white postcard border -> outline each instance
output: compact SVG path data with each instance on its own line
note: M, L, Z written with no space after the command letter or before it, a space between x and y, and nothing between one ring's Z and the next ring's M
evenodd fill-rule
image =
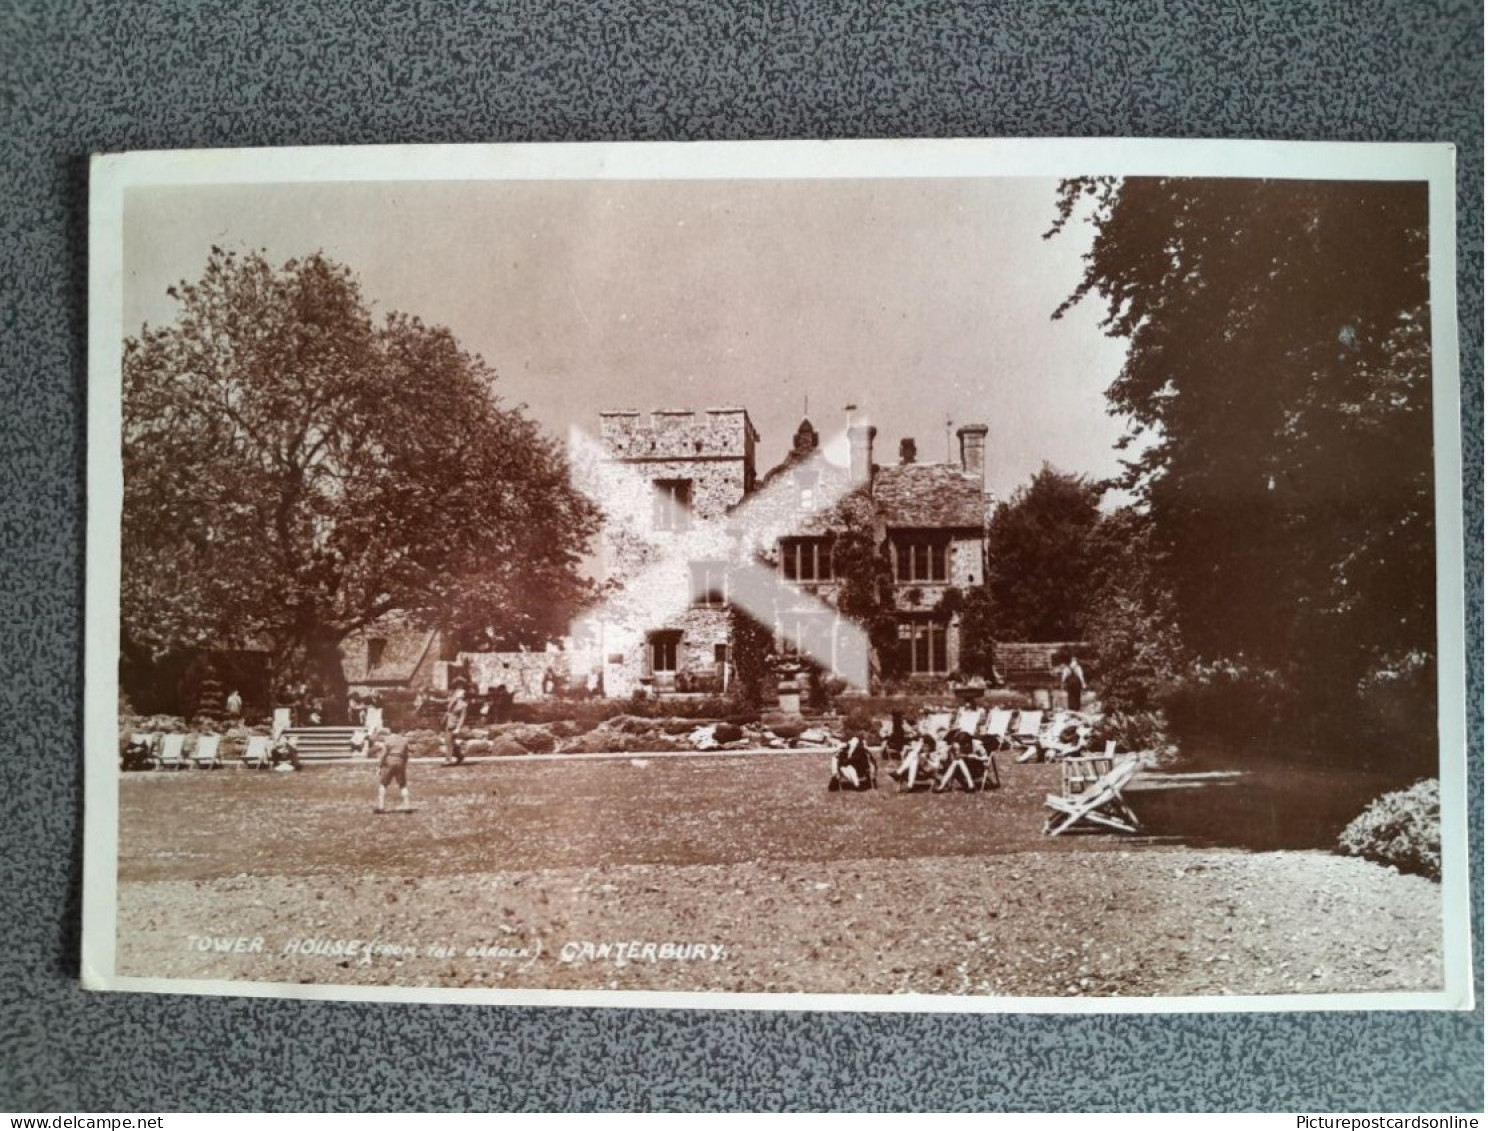
M386 146L148 152L95 156L90 174L86 651L84 708L85 800L82 984L91 989L300 999L559 1006L928 1012L1170 1013L1256 1011L1460 1010L1473 1008L1467 809L1465 604L1461 470L1459 353L1456 297L1455 148L1451 145L1083 139L997 140L925 140L535 144L495 146ZM118 783L116 752L120 586L123 198L128 187L341 181L568 180L1055 177L1072 175L1428 181L1429 185L1437 565L1439 732L1441 757L1443 990L1429 993L1282 995L1258 997L1050 998L904 995L753 994L465 989L142 978L116 974Z

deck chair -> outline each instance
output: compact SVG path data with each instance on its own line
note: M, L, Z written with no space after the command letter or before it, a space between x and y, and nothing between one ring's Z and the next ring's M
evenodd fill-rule
M188 765L184 753L186 734L165 734L157 745L154 762L157 769L185 769Z
M897 768L890 776L899 783L900 792L935 787L952 764L951 760L945 756L944 743L936 738L922 735L914 737L904 750Z
M932 712L923 716L918 725L918 730L921 735L937 738L952 729L955 716L953 712Z
M1056 836L1084 824L1131 833L1138 832L1142 826L1123 798L1122 792L1140 770L1140 763L1134 755L1123 760L1072 797L1050 794L1046 796L1046 807L1052 810L1043 830L1046 835Z
M958 730L974 735L978 733L983 721L985 713L984 709L975 707L965 707L956 712L953 718L951 729Z
M369 739L375 739L383 727L384 708L380 706L367 706L363 725Z
M291 727L291 707L277 707L273 709L272 724L272 736L276 738L283 731Z
M260 735L253 735L248 738L241 757L242 764L246 767L254 769L266 769L269 763L271 741L268 736Z
M1104 753L1066 758L1061 761L1062 781L1062 792L1067 798L1076 796L1115 768L1115 741L1107 741Z
M999 708L990 710L978 736L989 751L996 749L1006 749L1009 744L1008 732L1012 721L1013 714L1011 710Z
M199 737L194 749L191 761L196 768L217 769L223 768L223 763L219 752L221 740L221 736L204 734Z
M1021 750L1016 760L1020 763L1032 761L1038 755L1038 741L1043 719L1043 712L1039 710L1019 710L1017 727L1010 736L1011 745Z
M968 789L972 792L984 792L990 789L1001 789L1000 775L993 751L972 740L969 746L951 752L944 770L938 777L935 788L936 792L946 792L958 778L964 782L969 775L970 780ZM964 764L966 768L966 775L960 775L960 768Z

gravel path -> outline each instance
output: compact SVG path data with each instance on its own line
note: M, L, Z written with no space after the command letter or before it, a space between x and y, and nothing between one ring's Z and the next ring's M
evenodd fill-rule
M1113 851L865 859L758 861L690 865L638 863L448 874L239 875L197 880L125 880L119 887L119 973L158 977L417 986L761 992L983 994L1016 996L1207 995L1433 990L1441 988L1440 888L1428 880L1319 852L1249 852L1149 846Z

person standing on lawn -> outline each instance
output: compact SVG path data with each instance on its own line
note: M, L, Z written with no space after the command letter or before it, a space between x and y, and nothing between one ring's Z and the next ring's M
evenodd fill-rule
M446 706L443 722L446 749L445 764L463 764L464 754L459 746L457 738L458 731L464 726L468 705L464 683L457 681L452 690Z
M378 799L375 813L386 813L386 796L388 785L395 783L399 786L401 797L401 811L411 811L410 796L407 781L407 770L409 758L408 740L405 736L384 731L377 740L377 745L380 750Z

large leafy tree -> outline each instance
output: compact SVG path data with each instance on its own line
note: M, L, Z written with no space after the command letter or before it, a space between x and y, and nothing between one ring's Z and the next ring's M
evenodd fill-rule
M1161 706L1161 697L1181 672L1184 658L1169 590L1165 586L1160 557L1155 550L1150 515L1137 509L1124 508L1102 518L1086 545L1089 573L1081 614L1081 638L1091 646L1099 666L1101 703L1109 713L1153 712Z
M1185 647L1201 662L1233 657L1280 675L1317 717L1346 713L1372 680L1410 678L1429 668L1434 651L1434 567L1426 191L1423 184L1197 179L1073 180L1062 185L1056 231L1081 218L1096 229L1083 279L1065 307L1092 295L1104 303L1106 331L1131 343L1124 368L1108 392L1111 409L1131 420L1137 441L1126 484L1150 516L1153 555L1163 565ZM1430 699L1422 699L1419 720L1433 717Z
M988 587L998 632L1003 639L1029 641L1071 641L1081 639L1085 596L1090 586L1087 541L1100 521L1099 502L1104 488L1080 476L1062 473L1047 464L996 510L990 523L988 541Z
M564 455L521 411L502 407L493 393L494 375L481 359L462 350L448 331L399 313L375 322L351 272L318 254L274 267L262 256L213 249L201 280L170 289L181 310L174 325L143 329L124 349L122 619L127 643L156 651L268 643L283 670L309 670L336 704L344 700L339 648L345 637L393 611L452 631L466 643L539 642L560 630L585 588L576 568L596 521L591 505L571 487Z

